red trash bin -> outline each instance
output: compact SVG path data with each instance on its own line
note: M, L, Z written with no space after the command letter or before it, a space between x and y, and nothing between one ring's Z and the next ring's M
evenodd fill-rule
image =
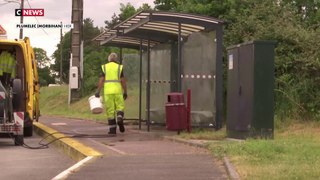
M179 93L175 92L176 93L169 93L167 96L167 102L165 106L166 112L166 126L167 130L178 131L183 130L187 128L187 112L184 101L184 97L183 93Z

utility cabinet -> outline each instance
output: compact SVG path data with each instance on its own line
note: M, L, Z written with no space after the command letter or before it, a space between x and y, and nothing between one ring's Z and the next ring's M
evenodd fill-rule
M249 137L273 138L274 124L274 60L275 54L274 50L275 46L275 41L253 41L233 46L227 48L228 54L227 56L228 60L228 71L227 94L227 131L228 137L242 139Z
M70 82L69 81L70 85L70 88L73 89L78 89L79 87L79 82L78 84L79 79L78 74L78 67L74 66L73 65L70 69L70 78L69 76Z

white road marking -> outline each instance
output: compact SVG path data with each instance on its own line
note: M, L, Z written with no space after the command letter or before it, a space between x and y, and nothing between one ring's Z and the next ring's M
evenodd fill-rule
M50 123L54 126L63 126L67 125L67 123Z
M100 142L90 138L91 139L87 139L90 141L96 144L101 145L105 145L102 147L106 147L111 150L116 152L117 153L121 154L122 155L127 155L129 154L125 152L117 149L113 147L110 146L110 145L103 143Z
M54 180L59 180L66 179L68 176L69 175L73 172L77 170L86 163L92 159L93 159L93 156L89 156L85 158L80 161L67 169L59 174L53 178L51 179Z
M117 149L110 146L106 145L107 148L116 152L122 155L127 155L127 153L123 151Z

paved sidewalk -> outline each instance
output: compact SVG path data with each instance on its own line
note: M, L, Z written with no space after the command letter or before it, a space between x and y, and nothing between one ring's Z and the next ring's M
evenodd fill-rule
M133 180L137 179L142 180L172 180L195 180L218 179L229 179L222 162L218 161L214 158L204 149L183 144L164 139L163 136L171 136L177 134L174 132L170 132L163 129L156 129L152 127L150 132L143 130L138 130L138 126L126 126L126 133L118 133L116 137L107 137L107 125L86 120L51 117L41 117L39 122L66 135L74 135L81 136L81 138L75 138L77 141L98 151L104 155L97 158L93 161L84 165L77 171L69 175L67 179L73 179L77 180L81 179L96 180L103 179L126 180Z

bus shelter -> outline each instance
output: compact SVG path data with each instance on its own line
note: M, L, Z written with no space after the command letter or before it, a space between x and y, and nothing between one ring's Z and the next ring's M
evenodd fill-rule
M120 59L122 59L122 48L130 48L140 50L139 60L139 118L139 127L141 130L141 123L146 121L149 132L151 123L165 123L165 104L167 100L166 95L170 92L181 92L186 94L187 89L191 89L191 120L192 126L208 127L212 126L219 130L222 126L223 116L223 47L222 43L223 29L223 21L211 17L182 13L155 11L141 11L111 29L107 29L94 39L101 45L120 47ZM144 83L146 88L146 98L145 113L142 112L142 92Z

